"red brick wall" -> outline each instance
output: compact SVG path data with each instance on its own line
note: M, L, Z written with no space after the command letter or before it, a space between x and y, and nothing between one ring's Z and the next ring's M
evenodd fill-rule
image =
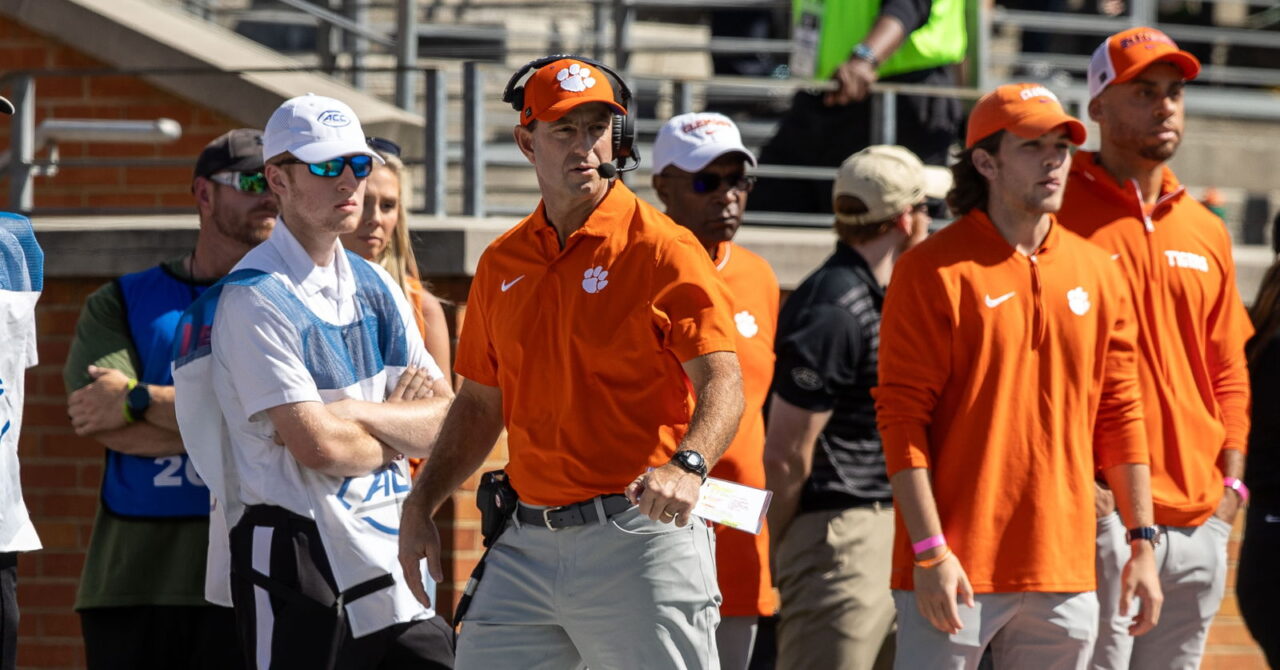
M49 280L37 309L39 365L28 371L23 431L20 437L19 454L24 496L45 549L19 556L19 666L25 668L79 668L84 666L78 619L71 608L90 535L102 470L103 450L92 440L75 436L69 425L61 373L83 299L105 279Z
M75 436L66 417L66 395L61 373L74 333L75 324L85 297L111 278L48 279L37 309L39 364L27 372L27 391L19 453L24 496L45 549L19 556L19 599L20 615L18 667L23 668L83 668L83 651L78 618L72 608L98 502L104 449L93 440ZM446 577L438 592L438 609L447 617L453 613L453 607L483 550L479 533L479 515L474 503L478 474L467 481L440 512L437 519L444 544ZM436 280L432 288L443 297L466 296L469 279ZM501 441L481 471L499 468L506 462L505 441ZM458 307L456 317L459 325L466 310Z
M208 141L241 123L161 90L140 79L126 76L39 76L35 78L36 124L47 118L154 120L161 117L173 119L182 125L182 138L167 144L113 144L76 142L58 145L62 159L98 158L176 158L185 161L181 165L161 167L62 167L56 176L35 178L35 207L40 208L91 207L111 208L192 207L190 184L194 158ZM102 68L106 66L45 35L39 34L8 18L0 16L0 70ZM9 123L0 124L0 146L9 146ZM3 191L7 195L7 179L0 179ZM47 151L36 155L47 159Z

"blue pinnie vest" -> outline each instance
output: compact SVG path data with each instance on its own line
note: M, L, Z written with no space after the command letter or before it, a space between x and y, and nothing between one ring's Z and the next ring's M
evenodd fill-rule
M255 269L243 269L233 272L205 292L182 316L172 352L173 369L178 369L211 353L211 333L220 296L226 286L248 287L273 306L296 328L304 363L319 390L341 390L376 375L388 366L407 367L409 358L407 331L392 294L370 265L358 256L347 251L356 285L356 319L347 325L335 325L318 317L280 281L268 273ZM360 478L346 478L336 491L331 492L345 508L376 530L393 536L398 534L398 507L389 508L378 499L397 498L407 493L411 485L393 462L373 474L373 482L367 491L352 491L352 483ZM363 508L386 508L380 512L365 514Z
M408 366L408 339L400 313L386 285L367 262L350 251L346 251L357 287L355 296L357 317L352 323L339 326L320 319L291 291L268 273L254 269L243 269L233 272L214 285L189 308L178 326L177 339L170 353L175 367L210 353L210 336L218 302L224 287L228 285L252 287L267 302L281 311L285 318L297 328L305 364L319 390L342 389L375 375L388 366Z
M117 515L129 517L203 517L208 516L210 504L209 491L200 479L186 454L157 457L143 457L107 450L101 498L107 510ZM131 340L141 360L138 382L166 386L173 384L169 360L177 327L182 314L207 287L181 280L161 265L147 270L122 276L115 281L121 293Z

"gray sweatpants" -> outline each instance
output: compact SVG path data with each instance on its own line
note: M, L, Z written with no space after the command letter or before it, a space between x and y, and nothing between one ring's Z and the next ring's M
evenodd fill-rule
M1135 639L1127 633L1133 617L1120 617L1118 613L1122 569L1130 554L1122 522L1116 512L1098 519L1097 554L1098 593L1100 601L1100 627L1091 667L1101 670L1181 670L1198 668L1211 622L1217 611L1225 589L1227 563L1226 548L1231 529L1229 525L1213 516L1199 527L1161 526L1155 558L1164 598L1160 621L1153 630ZM1131 616L1137 607L1136 601L1131 607Z
M898 625L895 670L972 670L978 668L985 648L990 645L995 667L1040 670L1083 670L1087 669L1097 628L1098 602L1095 592L1063 593L1030 592L983 594L976 595L974 609L960 603L959 608L963 629L955 635L949 635L936 629L919 611L913 591L894 590L893 595L897 611Z
M585 666L607 670L719 669L715 635L721 599L715 573L713 532L699 519L682 528L653 521L632 508L604 522L555 531L512 521L487 556L484 573L459 633L455 666L459 670L494 670L505 668L560 670Z

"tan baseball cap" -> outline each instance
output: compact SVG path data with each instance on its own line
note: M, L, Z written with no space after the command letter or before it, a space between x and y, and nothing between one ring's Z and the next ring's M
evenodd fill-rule
M924 165L916 155L902 146L890 145L875 145L858 152L846 159L840 167L833 187L833 204L842 195L854 196L868 207L865 213L854 215L836 213L837 220L844 224L855 225L885 221L927 198L943 199L951 186L951 173L945 168Z

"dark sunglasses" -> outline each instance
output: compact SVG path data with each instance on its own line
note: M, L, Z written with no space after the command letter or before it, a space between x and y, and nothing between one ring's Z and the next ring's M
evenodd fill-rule
M330 160L317 163L309 163L295 159L282 161L282 164L302 164L307 166L311 174L322 177L335 178L341 175L346 165L350 165L353 175L357 178L367 178L373 169L373 158L367 155L357 155L334 158Z
M268 188L265 176L262 172L245 173L232 171L212 174L208 178L213 181L233 188L237 191L257 195L267 192Z
M695 193L702 194L714 193L720 189L723 183L729 188L745 192L752 190L757 179L755 175L740 174L723 176L715 173L707 172L699 172L692 175L662 175L666 177L672 177L676 176L688 178Z
M393 155L398 157L401 156L401 147L396 143L388 139L372 136L365 138L369 147L381 153Z

